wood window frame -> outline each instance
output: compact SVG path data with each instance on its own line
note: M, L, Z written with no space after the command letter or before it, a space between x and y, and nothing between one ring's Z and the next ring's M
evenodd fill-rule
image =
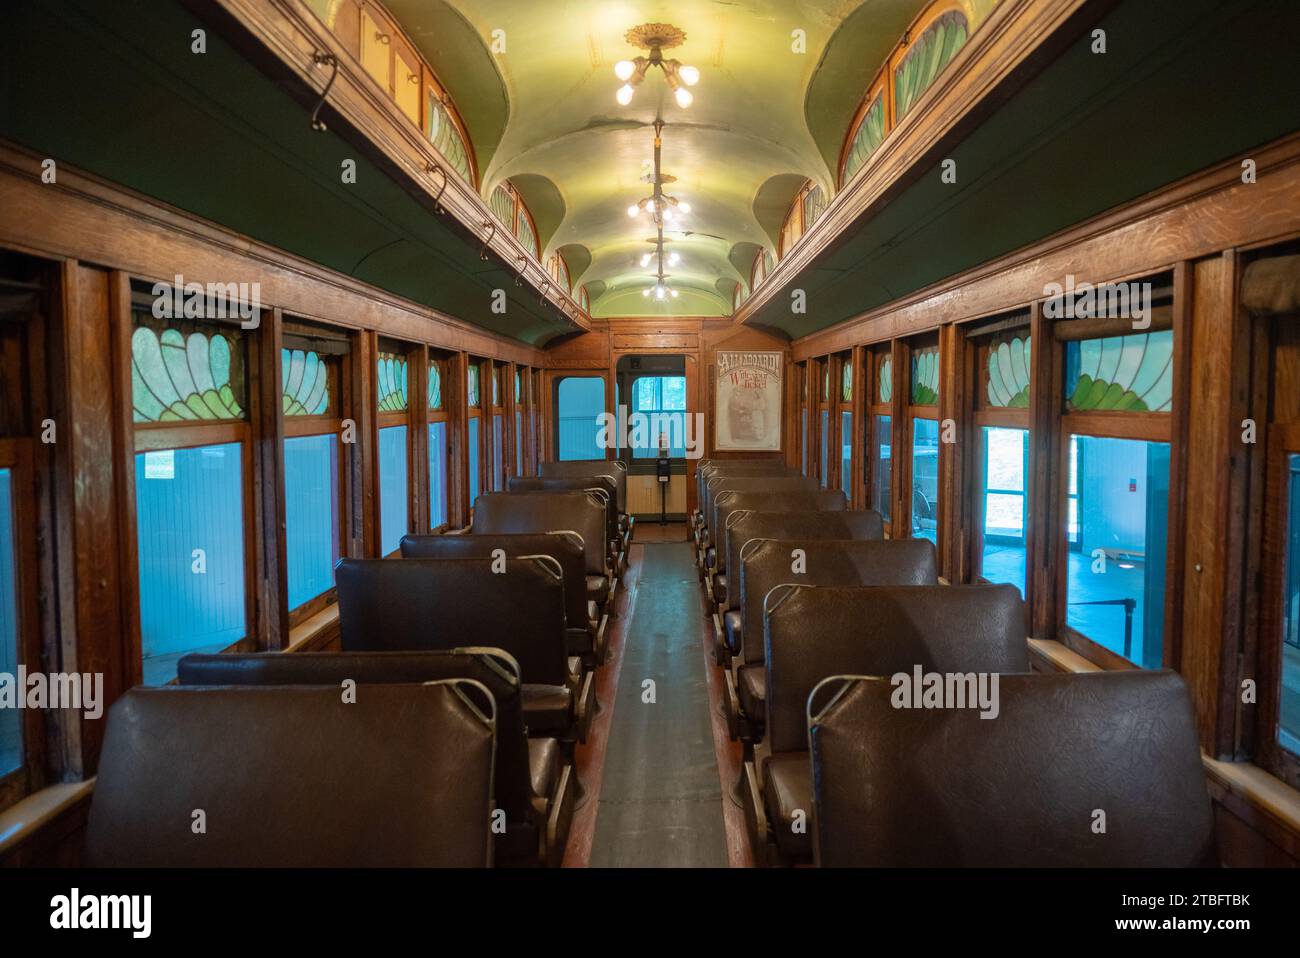
M895 374L891 369L891 397L883 402L880 396L882 378L879 371L886 357L896 366L895 348L891 340L862 347L871 369L864 377L870 382L871 400L865 406L864 436L868 450L864 458L865 506L873 509L877 500L888 505L890 514L883 525L886 537L894 537L893 518L897 513L895 452L898 434L897 424L899 417L899 394ZM881 437L877 433L877 416L890 417L890 488L879 490L879 497L875 488L877 467L879 463L878 451Z
M330 408L325 414L304 416L282 416L283 442L290 439L321 435L341 437L345 420L354 418L353 365L355 358L351 336L344 331L286 318L282 321L281 349L309 348L315 334L321 338L345 344L345 352L328 354L325 359L330 380L331 399ZM353 497L350 493L351 468L348 444L340 442L338 454L338 490L339 553L341 558L350 554L348 531L352 524ZM288 608L288 625L291 630L337 602L337 587L332 587L319 595L295 608ZM287 528L285 538L285 565L287 581Z
M913 538L914 468L914 424L916 420L933 420L942 432L944 394L942 388L944 371L943 338L937 330L896 341L894 365L894 399L902 414L894 422L898 424L894 430L895 440L902 440L890 450L894 463L893 477L897 494L893 527L894 535L901 538ZM938 404L918 404L912 402L912 363L913 354L934 347L939 350L941 390ZM936 466L937 482L935 502L936 526L936 550L940 552L945 530L947 505L944 500L943 477L949 443L944 443L941 435Z
M1141 667L1068 625L1069 495L1070 442L1072 436L1167 443L1170 448L1169 500L1167 513L1165 591L1163 611L1162 668L1178 669L1180 658L1180 638L1173 627L1176 585L1182 582L1183 557L1178 544L1183 526L1183 498L1180 460L1185 433L1174 427L1185 420L1187 370L1190 346L1186 264L1153 273L1098 281L1104 283L1155 281L1159 290L1167 286L1173 331L1171 412L1068 411L1064 361L1067 345L1076 339L1064 334L1070 321L1044 317L1045 301L1037 304L1032 363L1038 368L1037 355L1052 351L1049 378L1056 388L1049 399L1056 411L1049 419L1056 435L1047 452L1054 457L1054 482L1050 483L1051 513L1047 519L1054 534L1050 563L1045 566L1040 556L1033 561L1035 588L1053 593L1053 637L1087 660L1105 670L1135 670ZM1140 333L1117 326L1117 331L1085 339ZM1033 443L1034 455L1044 452L1041 444ZM1031 397L1038 384L1031 382ZM1039 418L1030 416L1036 426Z
M837 488L844 492L849 508L853 507L856 491L854 476L859 458L854 440L856 419L854 415L857 395L857 387L853 349L833 355L832 390L832 430L836 452L833 470ZM847 477L843 471L843 433L842 416L847 412L853 417L850 422L850 468ZM850 377L850 399L846 402L843 397L843 378L846 370Z

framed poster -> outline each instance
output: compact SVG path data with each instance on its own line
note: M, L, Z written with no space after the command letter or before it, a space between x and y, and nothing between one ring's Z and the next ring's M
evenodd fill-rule
M719 350L716 354L715 437L714 450L780 451L784 356L783 352L727 351Z

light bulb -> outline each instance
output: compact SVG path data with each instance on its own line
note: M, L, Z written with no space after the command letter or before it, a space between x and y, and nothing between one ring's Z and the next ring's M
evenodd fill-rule
M674 289L670 291L673 298L676 298L678 295L678 291Z
M689 91L683 87L677 90L675 96L677 102L680 107L685 108L689 107L693 101L693 96Z
M680 261L680 257L678 253L674 252L669 255L668 260L668 265L672 266L676 266Z
M685 65L678 70L678 74L683 82L689 86L693 86L698 83L700 76L699 70L693 66Z
M642 295L647 298L650 294L650 290L651 289L647 288L643 290Z
M636 69L636 65L633 61L625 60L621 60L614 65L614 73L619 80L626 82L632 77ZM698 70L696 76L698 80Z
M655 297L661 300L665 297L665 292L664 287L661 285L655 287Z
M691 212L691 208L689 204L685 202L680 202L677 206L677 211L683 214L688 214Z
M651 260L651 254L647 253L641 257L640 264L641 267L644 268L648 266Z
M634 218L639 214L640 210L639 206L635 204L632 205L627 208L627 213L630 218Z
M629 104L633 97L634 91L632 86L628 84L624 84L624 86L620 87L616 94L617 102L621 105L625 106Z
M664 222L672 222L673 218L673 211L670 209L664 209L662 214Z

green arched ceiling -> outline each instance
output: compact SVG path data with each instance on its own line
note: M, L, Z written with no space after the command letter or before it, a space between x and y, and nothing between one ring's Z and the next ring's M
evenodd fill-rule
M876 52L874 62L860 70L844 69L816 82L817 95L848 105L834 136L836 150L864 85L925 0L758 0L738 5L706 0L638 2L479 0L388 0L387 5L426 52L453 95L473 134L483 176L483 195L504 178L545 177L562 196L563 216L542 254L576 242L591 250L591 262L581 277L591 291L604 288L590 303L595 316L679 314L729 315L732 305L718 281L742 279L727 255L740 241L772 247L772 233L755 215L755 201L762 185L779 176L831 185L834 158L826 155L822 135L810 130L805 111L811 83L826 58L828 44L850 21L854 43L844 46L843 60ZM649 191L642 178L653 155L653 120L664 119L663 171L678 178L668 191L691 204L692 212L665 235L684 261L669 273L681 296L658 305L640 294L654 279L638 262L654 232L646 217L629 218L625 209ZM651 69L628 108L617 105L613 63L644 53L625 42L626 31L645 22L670 22L686 32L685 44L664 54L698 67L702 75L689 110L677 107L659 70ZM474 77L485 77L482 57L490 57L508 98L508 122L495 150L477 140L477 111L485 98ZM462 40L439 40L437 56L428 47L452 19L470 25L477 49L467 50ZM504 31L505 52L488 53L496 30ZM804 30L804 52L793 51L795 30ZM462 64L473 72L467 83L456 75ZM502 108L489 102L495 117Z

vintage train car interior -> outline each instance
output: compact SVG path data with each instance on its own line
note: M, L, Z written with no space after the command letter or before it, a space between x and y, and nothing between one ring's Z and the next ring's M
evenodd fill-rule
M1300 3L1263 0L12 0L0 28L0 865L6 929L178 936L222 895L222 920L245 927L225 881L303 914L342 892L363 912L400 899L418 921L429 887L549 902L547 915L653 883L643 868L679 868L685 891L713 868L747 870L734 894L705 878L697 890L738 932L759 900L806 886L942 918L923 881L986 916L1010 893L1051 930L1251 932L1267 924L1300 839ZM482 877L420 877L393 868L491 869Z

